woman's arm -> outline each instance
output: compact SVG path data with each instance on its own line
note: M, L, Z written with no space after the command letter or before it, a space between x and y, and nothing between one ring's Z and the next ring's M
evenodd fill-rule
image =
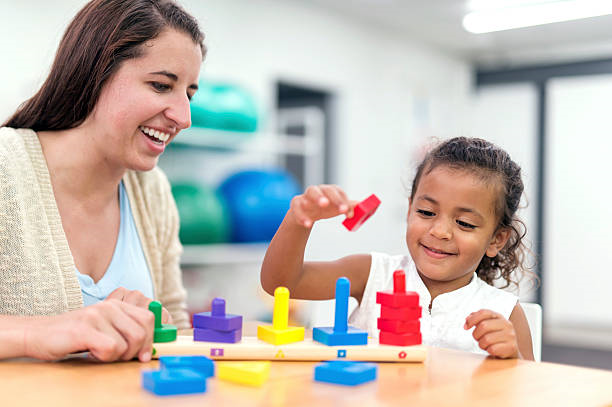
M115 300L109 300L84 308L55 316L0 316L0 359L19 357L28 357L45 360L56 360L75 352L88 351L97 359L103 361L130 360L135 357L144 362L151 360L154 324L154 317L153 313L140 307Z

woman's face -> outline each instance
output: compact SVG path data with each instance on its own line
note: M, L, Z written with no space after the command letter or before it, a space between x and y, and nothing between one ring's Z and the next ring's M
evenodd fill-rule
M202 58L200 46L194 42L188 34L168 28L158 36L142 45L142 55L138 58L125 61L104 86L97 103L84 125L90 130L95 143L102 155L102 161L114 167L143 171L152 170L165 148L181 130L191 126L189 101L197 89L197 84Z

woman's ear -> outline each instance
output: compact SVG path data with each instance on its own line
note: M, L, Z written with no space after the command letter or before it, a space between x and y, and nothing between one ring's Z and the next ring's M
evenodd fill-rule
M488 246L485 255L492 258L496 256L503 248L506 244L510 236L511 232L511 228L499 228L495 233L490 242Z

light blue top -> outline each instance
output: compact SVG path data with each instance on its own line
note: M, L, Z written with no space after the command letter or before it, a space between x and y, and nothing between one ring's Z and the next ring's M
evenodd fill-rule
M122 180L119 187L120 213L120 226L115 249L111 262L106 272L96 284L90 276L82 274L76 270L83 297L84 306L92 305L103 300L113 291L119 287L140 291L144 296L153 299L153 286L151 277L134 220L126 191Z

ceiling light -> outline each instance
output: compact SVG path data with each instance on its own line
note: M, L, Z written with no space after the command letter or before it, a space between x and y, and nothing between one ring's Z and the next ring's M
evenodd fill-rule
M544 2L503 7L495 9L487 8L471 12L464 17L463 25L466 30L472 33L485 33L553 23L587 18L612 14L612 0L565 0L564 1Z

